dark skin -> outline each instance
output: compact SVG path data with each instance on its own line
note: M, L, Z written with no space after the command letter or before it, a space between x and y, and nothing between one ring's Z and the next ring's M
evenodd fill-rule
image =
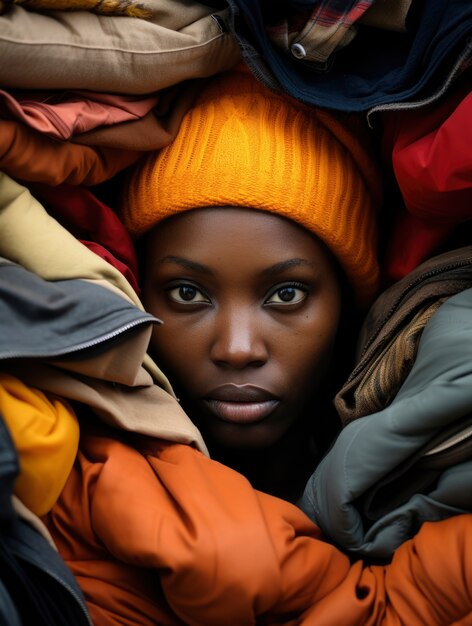
M294 501L314 468L319 451L313 438L313 425L327 419L325 385L332 363L334 346L341 314L341 290L338 272L326 247L312 234L295 223L271 213L249 209L224 207L191 210L161 222L147 237L146 269L142 295L145 308L165 322L154 330L151 343L157 361L169 378L186 411L202 432L213 457L244 473L257 488Z

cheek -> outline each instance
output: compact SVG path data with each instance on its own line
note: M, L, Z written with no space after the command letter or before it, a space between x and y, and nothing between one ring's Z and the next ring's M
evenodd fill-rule
M153 357L157 364L171 380L176 377L186 376L186 365L194 360L191 353L191 345L189 346L187 341L184 341L181 333L173 331L165 323L161 326L155 327L152 333L151 342Z
M285 353L286 361L286 371L291 373L294 387L298 389L309 387L314 388L322 381L330 366L333 358L333 351L339 322L340 312L340 306L335 302L333 306L307 314L296 330L288 336L285 345L282 349L281 354Z
M326 370L331 360L334 341L331 334L320 332L319 329L311 329L311 334L298 335L292 338L290 345L285 352L287 372L292 372L291 376L296 386L306 385L307 381L312 381L314 374L321 374Z
M167 323L163 318L163 324L154 328L151 339L151 344L153 357L157 364L171 380L172 384L178 384L186 381L186 384L193 380L196 366L202 358L203 346L204 339L201 332L188 333L188 325L181 326L175 323Z
M167 302L158 294L162 292L145 284L143 289L142 298L144 308L163 322L153 328L150 344L152 356L159 368L170 378L172 383L174 378L186 375L186 366L192 359L191 350L194 345L194 341L189 341L188 332L185 332L185 328L181 328L176 317L167 311Z

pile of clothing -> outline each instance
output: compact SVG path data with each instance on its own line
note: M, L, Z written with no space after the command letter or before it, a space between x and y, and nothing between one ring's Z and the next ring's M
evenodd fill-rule
M0 359L0 622L13 625L166 624L170 625L323 624L467 624L472 608L466 589L472 588L472 461L472 116L472 4L465 0L408 0L251 2L240 0L0 0ZM118 216L120 188L128 169L148 152L170 144L203 82L243 61L258 81L306 104L331 109L365 124L383 167L386 192L381 221L383 285L386 289L368 313L360 340L357 366L335 400L344 428L309 482L299 508L253 490L243 477L211 460L201 435L181 408L164 374L147 352L152 327L161 321L145 312L139 298L139 272L135 246ZM363 566L358 556L379 564Z

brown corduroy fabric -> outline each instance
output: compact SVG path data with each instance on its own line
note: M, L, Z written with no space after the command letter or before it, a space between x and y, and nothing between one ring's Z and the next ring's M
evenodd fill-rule
M393 399L409 373L415 361L418 343L425 325L441 304L453 295L472 286L472 246L466 246L436 256L422 264L407 276L382 293L372 306L365 320L360 334L357 364L335 399L335 406L344 425L356 419L376 412L386 407Z

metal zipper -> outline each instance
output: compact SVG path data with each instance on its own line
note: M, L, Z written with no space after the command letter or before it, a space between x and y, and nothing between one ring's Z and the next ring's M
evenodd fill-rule
M399 102L387 103L375 106L367 111L366 117L369 128L373 130L374 126L370 119L372 114L385 111L410 110L420 108L430 104L434 102L447 92L456 77L458 76L472 64L472 60L470 56L472 53L472 40L468 40L464 49L440 89L422 100L411 102Z
M10 351L0 354L0 359L13 358L52 358L66 355L97 346L124 333L129 330L144 324L154 322L158 322L160 321L152 316L149 315L133 321L126 324L113 331L104 334L97 338L79 343L55 352L48 352L40 354L35 354L31 356Z

